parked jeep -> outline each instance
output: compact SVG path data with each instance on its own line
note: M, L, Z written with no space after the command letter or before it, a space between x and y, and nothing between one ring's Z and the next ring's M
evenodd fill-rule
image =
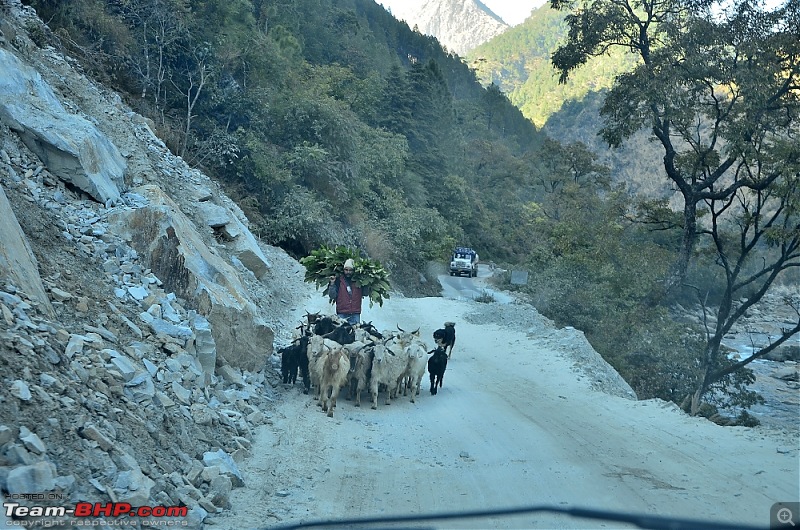
M478 270L479 256L473 249L466 247L456 247L453 252L450 263L449 270L450 275L452 276L465 274L471 277L477 277Z

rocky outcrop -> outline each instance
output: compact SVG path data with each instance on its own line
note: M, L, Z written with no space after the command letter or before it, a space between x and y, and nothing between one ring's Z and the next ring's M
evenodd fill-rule
M219 205L211 201L211 194L201 196L197 204L197 210L200 217L200 222L211 228L218 240L223 242L232 255L258 278L263 278L270 268L269 262L259 247L258 242L242 219L244 216L233 203L228 207ZM231 212L232 208L239 212Z
M266 366L266 360L272 351L273 332L259 319L254 303L249 299L234 267L223 259L218 250L208 246L194 224L159 187L148 185L135 190L147 202L138 209L118 209L109 215L111 227L136 250L147 267L151 269L169 291L184 299L190 307L208 318L212 325L212 334L218 350L225 352L225 359L235 366L249 370L258 370ZM227 217L224 226L231 222Z
M120 190L124 186L123 177L126 165L124 160L112 142L87 120L65 109L50 87L34 69L24 64L13 53L0 49L0 120L17 133L29 149L34 152L53 174L82 190L101 203L115 203L119 200Z
M0 184L0 220L0 242L0 276L8 277L34 300L38 304L42 306L44 313L54 317L53 309L45 292L38 270L38 265L29 245L12 209L3 189Z

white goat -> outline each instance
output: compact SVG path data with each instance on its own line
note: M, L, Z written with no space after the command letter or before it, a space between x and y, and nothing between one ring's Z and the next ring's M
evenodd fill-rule
M391 339L384 342L377 343L374 348L374 359L372 365L372 374L370 378L370 389L372 400L372 408L377 410L378 392L380 383L387 385L386 405L390 405L390 399L396 397L399 383L407 365L407 356L403 349L399 347L395 341Z
M338 395L342 387L347 383L350 367L349 354L345 349L340 346L327 351L318 362L322 364L322 373L320 385L320 402L323 412L327 412L327 417L333 417Z
M428 358L426 345L418 339L414 339L406 346L404 350L407 356L407 363L406 368L402 376L403 393L404 397L410 391L411 396L410 401L415 404L415 398L420 392L421 383L426 371Z

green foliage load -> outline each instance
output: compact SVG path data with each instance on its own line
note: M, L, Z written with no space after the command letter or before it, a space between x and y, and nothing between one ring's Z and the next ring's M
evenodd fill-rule
M310 283L315 283L318 288L325 287L322 295L326 295L330 277L342 274L344 262L348 259L352 259L354 263L353 281L362 287L369 288L370 308L375 302L382 306L384 299L390 298L388 277L389 273L379 262L366 258L362 258L355 250L342 246L331 248L323 245L320 249L312 251L310 255L300 260L306 269L304 280Z

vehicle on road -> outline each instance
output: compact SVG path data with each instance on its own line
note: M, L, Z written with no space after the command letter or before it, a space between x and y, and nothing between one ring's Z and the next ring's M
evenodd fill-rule
M472 249L468 247L456 247L453 252L450 263L449 272L451 276L459 275L457 276L465 275L472 277L477 277L479 260L479 255Z

